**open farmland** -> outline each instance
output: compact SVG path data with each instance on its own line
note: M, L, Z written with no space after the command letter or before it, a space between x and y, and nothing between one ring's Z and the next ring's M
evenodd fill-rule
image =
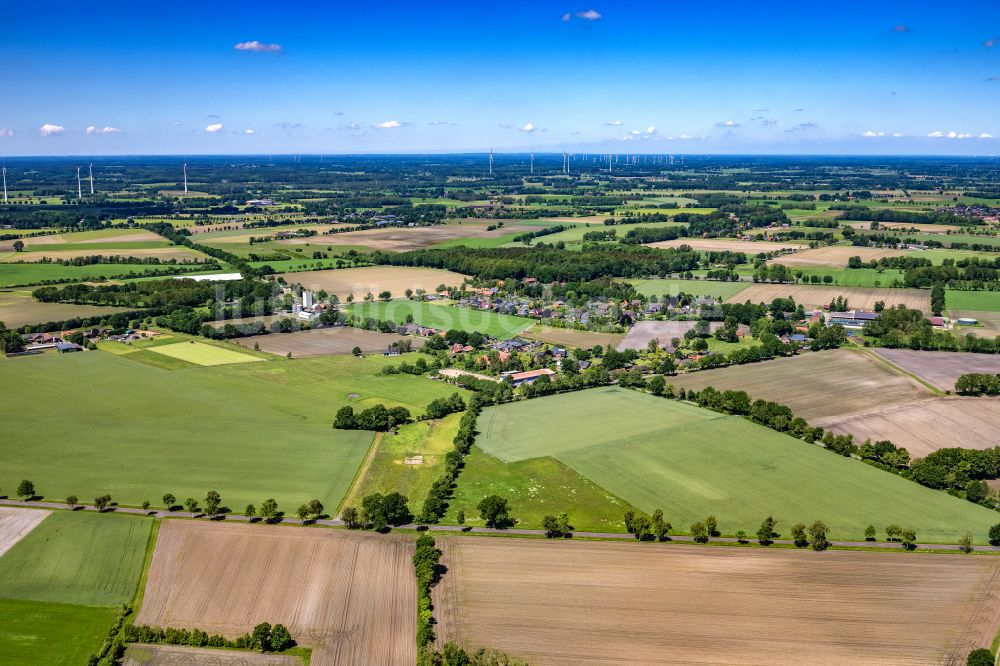
M879 227L891 229L915 229L920 232L931 234L944 234L949 231L959 231L961 227L955 225L937 224L906 223L902 222L879 222ZM871 222L862 222L845 222L846 226L867 230L871 228Z
M352 490L352 495L344 500L345 505L360 506L362 498L374 492L385 494L398 491L409 499L411 507L418 508L433 483L439 479L443 470L445 456L454 449L454 438L457 432L461 414L456 412L441 419L420 421L401 426L396 434L386 434L376 437L376 449L363 476Z
M0 662L6 666L77 666L87 663L88 657L99 649L118 613L118 609L4 599L0 599Z
M934 397L910 403L877 407L854 414L816 420L811 423L837 433L853 435L855 441L890 439L895 445L906 448L913 457L921 457L941 448L956 447L983 449L1000 446L1000 398Z
M713 238L684 237L672 240L656 242L645 244L650 247L661 248L674 248L686 245L696 250L742 252L751 255L789 250L799 250L809 247L803 244L770 242L766 241L744 241Z
M48 280L71 281L83 281L133 276L138 277L150 271L159 271L169 269L177 274L199 268L195 266L161 266L145 264L101 264L78 266L36 262L19 264L0 262L0 288L39 284Z
M45 519L49 512L41 510L9 507L0 507L0 557L9 550L41 522Z
M476 446L507 463L550 455L645 513L661 507L680 530L710 514L717 516L722 533L754 529L768 513L785 525L822 519L836 538L859 539L868 523L912 525L923 540L953 542L967 530L980 535L996 520L994 512L825 450L735 416L730 416L612 386L485 408L480 419ZM614 418L614 414L629 414L628 419Z
M754 399L770 400L790 407L794 414L812 423L814 419L854 413L878 405L902 404L929 397L931 393L917 382L896 372L868 355L854 350L843 349L805 353L793 357L777 358L765 363L748 364L678 375L666 380L676 388L700 390L708 385L721 390L744 390Z
M821 267L846 267L851 257L858 256L866 263L887 257L902 256L910 253L906 250L896 250L888 248L877 248L846 246L825 246L813 249L806 249L789 256L784 256L771 260L770 264L782 264L792 268Z
M384 360L337 356L237 364L167 371L128 359L137 353L163 357L147 348L121 357L103 352L37 356L0 361L0 379L8 393L0 408L5 433L0 442L0 488L13 489L22 478L32 478L40 494L60 499L72 493L88 499L107 491L120 503L136 505L147 499L157 503L165 491L182 498L203 498L208 490L218 490L225 505L238 509L273 496L286 511L315 497L334 510L349 486L372 441L372 432L331 429L336 410L350 403L360 410L378 403L403 406L418 415L433 398L449 396L456 388L421 377L376 375ZM59 405L60 418L51 418L53 404Z
M416 585L410 560L414 549L410 538L329 530L168 521L162 526L149 573L144 600L136 618L136 623L165 627L198 628L232 638L249 631L259 622L284 623L298 643L314 648L311 661L314 666L365 664L412 665L415 660Z
M357 303L346 307L346 311L362 318L371 318L403 324L409 316L417 325L443 330L457 329L472 333L476 331L492 337L505 338L513 337L533 324L536 320L513 315L500 314L490 311L401 299L386 302L380 301Z
M108 257L112 256L146 258L154 258L164 261L174 259L179 262L190 261L201 261L209 259L206 255L183 247L164 247L131 249L125 248L117 248L112 245L102 245L96 248L89 246L83 249L68 249L50 250L45 246L38 246L34 251L11 254L4 257L3 261L7 263L18 262L37 262L47 259L54 261L99 255Z
M30 289L13 289L0 291L0 319L9 329L30 324L43 324L50 321L63 321L77 317L97 317L126 311L126 308L107 307L99 305L77 305L73 303L43 303L32 298Z
M238 363L257 362L265 359L218 346L192 341L178 342L148 347L149 351L185 361L201 366L211 366Z
M873 310L876 302L883 301L887 309L902 304L909 308L918 309L930 314L930 290L887 288L839 287L786 284L760 284L752 284L744 290L725 300L730 303L742 303L748 301L755 303L770 303L773 299L792 297L796 303L808 308L822 308L839 296L847 298L850 309Z
M299 656L252 652L245 650L226 650L215 648L198 648L160 644L131 644L127 647L121 666L301 666L304 662Z
M383 291L389 291L395 296L403 296L406 289L422 289L430 293L435 291L440 284L452 287L461 285L467 278L460 274L449 271L436 269L383 266L309 271L295 273L287 273L280 275L289 283L301 283L305 289L323 290L344 300L350 295L360 301L368 292L376 296Z
M51 514L0 558L0 597L17 600L113 607L129 602L135 594L143 563L152 523L152 519L131 515L101 515L96 513L56 511Z
M973 373L1000 374L1000 355L989 354L924 351L903 349L878 348L874 352L894 364L930 383L943 391L954 391L956 381L962 374Z
M638 322L630 328L627 334L617 347L619 351L627 349L645 350L651 340L656 339L663 346L670 345L672 338L682 338L687 331L696 327L698 321L692 320L688 321L674 320L663 321L649 320L644 320ZM710 322L710 330L714 331L722 326L722 322Z
M73 245L83 245L89 247L102 247L119 245L151 247L165 247L170 245L169 241L153 232L140 229L102 229L98 230L52 234L21 239L27 251L43 250L47 248L60 249ZM1 241L0 246L0 251L11 251L13 241Z
M606 333L551 327L538 324L522 332L521 337L539 340L550 344L568 347L580 347L589 349L597 345L610 348L616 348L620 342L624 339L624 335L619 333Z
M685 293L697 296L710 296L724 299L733 296L749 286L749 282L734 282L710 280L661 279L628 280L639 292L648 297L655 296L659 298L665 295L674 295Z
M1000 313L1000 292L992 291L968 291L946 290L946 304L950 311L958 310L963 311L994 313Z
M482 239L495 239L511 234L512 230L521 233L537 230L542 227L518 227L514 229L503 227L487 231L487 225L464 223L407 228L399 227L365 230L290 239L278 241L280 245L299 246L363 246L378 250L403 252L431 247L442 243L461 244L463 240L474 241Z
M448 571L434 591L439 643L454 639L469 646L491 645L542 666L563 664L702 663L732 664L795 663L963 664L970 649L991 643L1000 620L998 564L991 558L970 558L958 555L928 557L850 552L811 553L794 551L662 546L638 547L634 544L530 541L501 539L439 538Z
M403 336L372 331L350 327L339 326L286 333L262 335L237 339L233 343L250 348L256 346L262 351L282 356L289 354L296 358L309 357L333 354L350 354L355 347L359 347L364 353L381 352L394 343L399 341ZM423 338L409 337L414 349L419 349L424 343Z

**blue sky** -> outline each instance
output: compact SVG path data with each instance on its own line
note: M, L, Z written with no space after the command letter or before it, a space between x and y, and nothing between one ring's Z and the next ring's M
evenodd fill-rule
M0 67L4 102L0 106L0 155L409 152L562 150L606 152L1000 154L1000 95L1000 3L996 2L809 2L707 3L673 1L469 2L135 2L7 3L0 29Z

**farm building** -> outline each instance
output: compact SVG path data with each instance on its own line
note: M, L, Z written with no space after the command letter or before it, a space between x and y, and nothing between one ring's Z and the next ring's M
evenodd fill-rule
M547 368L540 369L522 372L517 372L506 375L510 377L512 383L515 388L523 385L532 383L543 376L554 376L556 372Z
M859 328L863 327L865 323L875 320L879 317L879 313L854 310L843 312L830 312L825 316L827 326L832 326L836 324L840 324L846 328Z

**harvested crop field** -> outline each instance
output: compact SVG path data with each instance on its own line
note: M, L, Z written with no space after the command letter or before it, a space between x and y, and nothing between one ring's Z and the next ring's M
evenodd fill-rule
M878 406L898 405L930 397L931 393L917 382L900 374L868 355L854 350L841 349L806 353L791 357L774 359L770 361L696 372L666 378L673 387L699 390L710 385L719 390L744 390L754 399L769 400L789 406L795 415L804 418L812 424L815 419L851 414Z
M4 554L48 516L48 511L33 509L25 509L10 507L0 507L0 557Z
M782 264L792 268L809 267L846 267L850 258L858 255L864 263L871 262L885 257L904 256L910 252L906 250L896 250L888 248L877 248L846 246L827 246L813 249L807 249L788 256L784 256L771 260L771 264Z
M666 321L645 320L636 323L629 331L617 347L619 351L627 349L645 350L651 340L657 339L661 346L669 345L673 337L683 338L684 334L695 327L697 322L693 320L687 321L672 320ZM722 326L722 322L710 322L710 330L714 331Z
M776 298L793 297L796 303L808 308L822 308L839 296L847 297L849 308L872 311L877 301L883 301L887 309L902 304L909 308L918 309L930 314L930 290L887 288L837 287L784 284L754 284L725 301L731 303L742 303L748 301L755 303L769 303Z
M263 621L286 624L297 643L314 648L311 661L314 666L361 664L411 665L416 661L415 636L416 588L411 560L413 549L412 539L394 535L385 536L323 529L167 521L162 525L149 573L144 600L135 623L167 627L198 628L236 638Z
M242 650L222 650L215 648L198 648L158 644L130 644L127 648L122 662L123 666L302 666L303 660L297 656L259 653Z
M502 227L487 231L487 225L463 224L449 224L424 227L375 229L290 239L279 241L282 245L297 245L364 246L379 250L402 252L426 248L448 241L459 239L498 238L515 232L522 233L537 230L542 227L518 227L514 228Z
M802 244L770 242L766 241L745 241L721 239L710 239L690 237L685 237L672 240L650 243L646 246L658 248L674 248L685 245L697 250L743 252L750 255L787 250L799 250L808 246Z
M823 427L837 433L853 435L855 443L870 438L874 441L888 439L898 446L906 448L913 457L922 457L941 448L956 447L984 449L1000 445L1000 398L931 397L927 399L904 404L881 407L855 414L811 421L812 425Z
M135 248L121 249L111 245L98 249L86 249L70 250L64 249L49 251L40 246L36 251L17 253L6 257L4 261L8 263L15 262L38 262L44 259L61 260L98 255L107 257L114 256L144 258L156 258L162 261L174 259L180 262L186 261L195 261L207 259L206 255L181 247L145 248L133 249Z
M45 303L35 300L31 295L31 289L23 290L6 290L0 291L0 320L9 328L19 327L28 324L35 324L53 321L63 321L76 317L87 317L108 315L128 310L125 308L58 303Z
M580 347L589 349L597 345L609 348L616 348L624 338L624 334L616 333L606 333L557 328L540 325L536 325L523 332L521 336L525 338L539 340L550 344L571 347Z
M1000 355L957 352L942 352L899 349L877 348L874 352L892 363L917 376L944 391L954 391L955 382L961 374L975 373L1000 374Z
M364 353L381 352L405 336L383 333L350 327L339 326L287 333L264 335L242 338L233 342L251 349L257 344L261 351L283 356L291 353L294 358L318 356L332 354L350 354L355 347L360 347ZM424 338L407 337L415 350L424 344Z
M878 227L893 229L912 229L914 228L923 233L931 233L944 234L949 231L958 231L962 228L956 225L907 223L899 222L880 222ZM846 226L862 229L870 229L872 222L849 222Z
M360 301L368 292L376 296L381 292L387 290L397 297L402 297L408 288L413 290L422 289L432 294L439 285L460 286L467 278L461 274L439 269L384 266L309 271L293 273L287 273L280 275L289 283L301 283L305 289L323 290L336 295L343 300L349 295Z
M434 592L439 644L452 639L470 646L489 645L524 658L532 664L724 663L729 664L796 663L963 664L970 649L990 644L1000 623L1000 607L993 601L1000 592L1000 563L989 557L920 556L898 553L830 552L689 547L585 542L550 542L504 539L438 538L448 570Z

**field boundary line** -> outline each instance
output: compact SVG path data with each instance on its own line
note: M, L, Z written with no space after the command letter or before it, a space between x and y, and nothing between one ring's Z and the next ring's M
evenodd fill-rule
M870 358L881 363L898 374L908 377L930 391L937 396L944 396L945 392L940 389L929 382L897 365L871 349L859 347L859 350Z
M381 432L376 432L366 456L356 474L348 491L337 507L335 517L339 515L342 509L347 506L353 506L350 502L354 500L370 468L383 440L385 433Z
M158 534L162 521L158 518L154 516L147 542L146 552L144 558L143 566L132 603L133 615L137 613L144 599L145 591L149 573L158 538Z

